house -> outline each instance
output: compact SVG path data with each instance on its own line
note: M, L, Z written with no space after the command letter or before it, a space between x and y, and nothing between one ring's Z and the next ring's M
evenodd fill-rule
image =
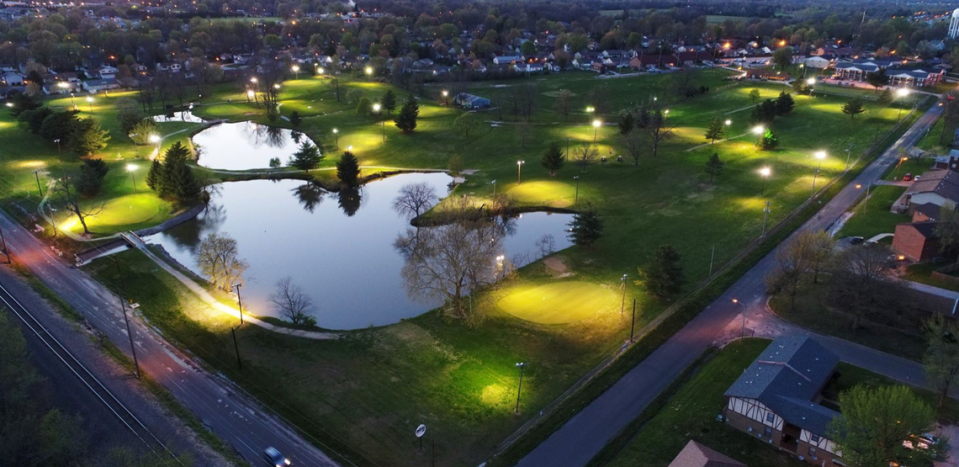
M924 261L938 256L939 250L938 238L935 233L937 222L933 220L927 220L925 221L897 224L894 233L892 248L895 252L915 261ZM914 212L914 219L918 217Z
M182 70L182 64L175 62L162 62L156 64L156 70L160 72L166 72L177 73Z
M912 70L902 70L892 71L888 73L889 80L889 84L893 86L920 87L932 86L942 81L945 75L945 70L939 69L932 71L926 71L922 69L916 69Z
M756 68L758 69L750 69L745 71L745 77L748 79L770 80L777 81L788 81L790 78L790 74L766 69Z
M110 79L115 78L119 71L117 68L110 66L101 66L97 71L97 75L102 79Z
M942 207L929 203L916 206L913 209L913 213L912 222L935 221L941 217Z
M673 54L659 54L657 55L641 55L637 57L633 57L629 62L629 67L635 69L639 69L653 67L660 67L675 66L679 59Z
M515 62L523 62L523 56L509 55L510 56L503 55L505 56L498 56L493 58L493 63L497 65L507 65L511 64Z
M911 209L915 206L929 203L949 209L955 209L959 199L959 172L946 169L928 171L923 174L920 180L913 183L905 192L904 203Z
M465 93L460 93L453 98L453 103L467 109L476 109L488 107L492 104L489 99Z
M683 449L673 460L668 467L746 467L746 465L695 441L690 440Z
M7 72L2 74L1 78L3 83L7 86L24 86L24 77L21 73L15 72Z
M946 155L941 155L937 156L934 166L935 169L947 169L957 171L959 171L959 150L953 149ZM959 141L959 129L957 129L954 135L953 145L955 146Z
M539 73L544 71L544 64L540 63L528 63L518 62L513 65L515 71L519 73Z
M819 56L811 56L805 59L803 62L806 67L811 68L825 69L831 66L833 62L831 56L823 55Z
M724 414L727 424L787 452L794 454L813 465L829 465L841 457L832 441L825 437L828 426L840 413L821 404L823 388L833 377L839 358L812 338L805 336L782 336L773 341L726 392Z
M91 93L103 91L121 88L119 81L115 79L101 79L99 80L87 80L82 83L82 88Z

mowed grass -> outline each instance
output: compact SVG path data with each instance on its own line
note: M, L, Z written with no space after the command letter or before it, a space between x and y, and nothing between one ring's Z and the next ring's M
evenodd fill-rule
M507 191L507 195L511 198L521 203L532 204L544 204L553 207L567 207L574 204L576 193L575 183L548 181L535 181L518 184L514 186Z
M561 324L579 321L587 318L601 310L607 311L617 305L617 295L612 289L589 282L575 281L565 281L529 287L510 287L508 294L497 302L498 308L518 318L540 324Z
M861 236L867 239L873 236L884 233L894 233L896 224L911 221L911 216L891 212L891 207L895 202L905 191L906 187L886 186L871 186L869 198L860 202L853 210L853 214L836 236L840 238L854 236Z

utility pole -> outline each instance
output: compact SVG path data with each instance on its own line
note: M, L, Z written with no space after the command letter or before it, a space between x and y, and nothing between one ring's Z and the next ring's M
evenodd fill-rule
M572 179L576 180L576 184L575 195L574 204L578 203L578 196L579 178L581 178L577 175L572 177L574 178Z
M242 325L244 321L243 318L242 306L242 302L240 292L240 287L243 285L239 283L238 282L235 286L237 292L239 309L240 324Z
M765 238L766 226L767 218L768 214L770 211L770 203L771 202L767 201L765 203L765 207L763 211L764 214L763 219L763 223L761 237L759 238Z
M235 349L238 366L238 368L242 370L242 364L239 353L237 339L235 333L236 327L231 327L231 333L233 338Z
M123 298L118 296L120 301L124 319L127 330L132 353L135 365L135 375L138 380L140 377L140 372L134 343L125 304ZM134 309L140 305L131 303L131 308Z
M713 245L711 251L711 255L710 259L708 276L706 277L711 277L713 268L715 252L715 245Z
M40 192L40 196L42 199L43 195L43 194L40 182L38 172L39 174L39 169L34 171L33 171L35 175L38 188L38 191Z
M519 382L517 394L517 398L515 410L515 414L519 415L519 407L521 392L523 376L523 372L526 365L526 362L520 362L516 363L516 367L520 370L519 378Z
M624 274L621 279L623 291L622 295L621 306L621 315L623 314L624 310L626 287L627 276L628 275Z
M632 343L634 334L635 324L636 299L634 297L633 301L632 312L631 326L630 337L630 343Z

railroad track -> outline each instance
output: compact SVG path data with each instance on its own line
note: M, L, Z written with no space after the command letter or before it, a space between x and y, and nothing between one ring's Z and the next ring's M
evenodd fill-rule
M67 367L68 371L78 378L82 383L97 399L101 401L116 418L159 459L164 459L168 456L174 459L182 466L183 464L172 451L153 434L135 414L130 410L91 372L59 341L35 318L33 314L10 293L7 289L0 285L0 306L5 306Z

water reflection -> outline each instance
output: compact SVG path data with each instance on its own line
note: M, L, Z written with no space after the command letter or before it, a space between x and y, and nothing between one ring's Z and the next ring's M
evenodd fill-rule
M296 150L299 143L310 138L292 130L249 122L219 124L208 128L196 134L193 138L194 143L204 149L197 164L210 168L230 170L268 169L270 159L275 158L286 164Z
M257 314L279 316L271 307L269 297L278 279L290 276L318 306L313 314L320 326L333 329L354 329L374 325L387 325L417 315L439 304L444 300L415 301L408 297L402 274L406 258L393 247L396 237L410 228L408 220L393 210L393 201L402 186L415 182L426 183L438 193L445 193L450 177L444 174L409 174L389 178L365 185L361 190L342 194L326 192L314 185L298 180L257 180L221 184L213 194L210 206L196 219L149 238L150 243L161 244L177 261L197 272L192 252L204 237L215 232L228 235L237 240L241 257L250 263L244 288L244 307ZM563 232L571 216L533 212L516 219L498 220L498 229L513 229L513 235L501 235L499 251L511 258L522 257L537 258L535 242L545 234L555 235L557 250L569 245Z

